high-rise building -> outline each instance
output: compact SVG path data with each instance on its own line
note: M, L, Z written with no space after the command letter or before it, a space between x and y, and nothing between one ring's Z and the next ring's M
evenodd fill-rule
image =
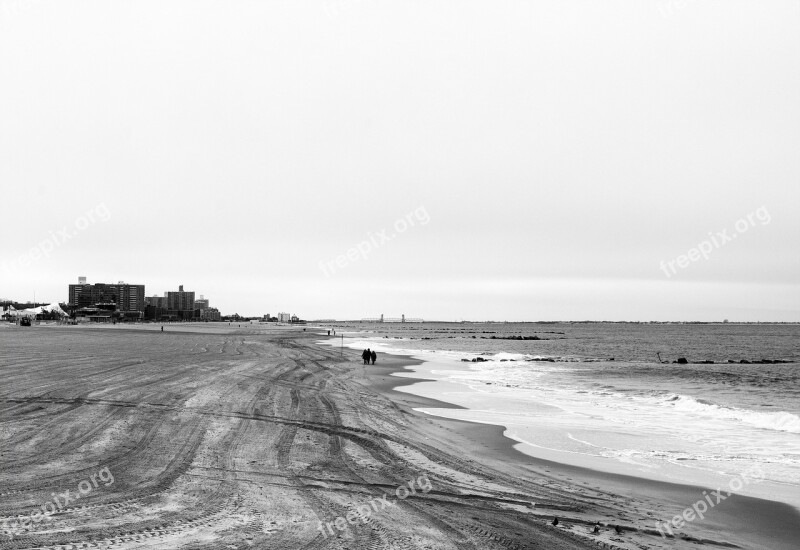
M167 292L167 309L173 311L194 311L195 294L194 291L184 291L183 285L180 285L178 291L171 291Z
M145 306L145 285L128 284L122 281L115 284L98 283L92 284L85 284L86 277L81 277L78 284L70 284L68 302L70 306L85 307L90 307L100 304L115 304L117 311L143 311Z
M194 305L194 309L198 309L201 310L209 308L209 300L205 299L203 295L200 295L199 299L195 300Z

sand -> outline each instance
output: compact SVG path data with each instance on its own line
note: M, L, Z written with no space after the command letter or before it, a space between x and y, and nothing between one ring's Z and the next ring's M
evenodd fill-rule
M377 366L364 367L356 352L321 346L313 329L208 323L192 325L142 326L13 327L0 330L0 437L0 516L5 520L0 548L351 548L355 549L566 548L697 548L697 543L680 538L664 539L654 530L653 520L671 518L702 496L700 488L648 482L535 460L514 450L501 428L448 420L417 413L413 408L447 405L393 390L413 381L390 376L410 360L381 354ZM714 509L715 514L682 530L711 545L787 549L798 536L799 517L790 507L754 499L733 497ZM56 512L39 521L19 521L42 508ZM591 533L595 521L602 523L599 534Z

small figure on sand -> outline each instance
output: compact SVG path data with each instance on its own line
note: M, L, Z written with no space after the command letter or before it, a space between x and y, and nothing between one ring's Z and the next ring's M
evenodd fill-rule
M370 357L372 365L374 365L376 360L377 355L375 351L373 349L370 354Z
M369 349L368 348L364 350L363 349L362 356L363 364L368 365L371 357L371 353Z
M556 517L553 518L552 524L553 526L557 526L559 522L558 518Z
M161 332L165 331L164 330L163 324L161 327Z
M327 332L328 336L332 335L331 334L331 332L329 329Z

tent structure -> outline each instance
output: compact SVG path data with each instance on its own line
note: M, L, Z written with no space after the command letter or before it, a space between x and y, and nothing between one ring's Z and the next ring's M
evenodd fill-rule
M17 310L11 304L4 313L14 318L29 317L34 317L37 315L44 313L54 312L61 316L67 316L67 313L63 311L57 303L32 308Z

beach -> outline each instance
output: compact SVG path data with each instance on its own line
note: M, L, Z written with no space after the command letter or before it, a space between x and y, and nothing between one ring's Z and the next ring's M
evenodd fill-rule
M450 404L403 391L419 379L394 376L422 363L404 355L379 354L376 365L364 366L357 351L328 345L324 329L256 324L197 323L157 325L3 327L0 331L1 411L0 484L1 548L449 548L622 548L626 549L695 548L698 542L717 547L788 549L800 538L800 515L788 504L731 494L700 521L689 521L671 537L662 537L655 522L668 522L702 499L706 487L666 483L538 459L519 452L501 427L432 416L417 409L453 408Z

